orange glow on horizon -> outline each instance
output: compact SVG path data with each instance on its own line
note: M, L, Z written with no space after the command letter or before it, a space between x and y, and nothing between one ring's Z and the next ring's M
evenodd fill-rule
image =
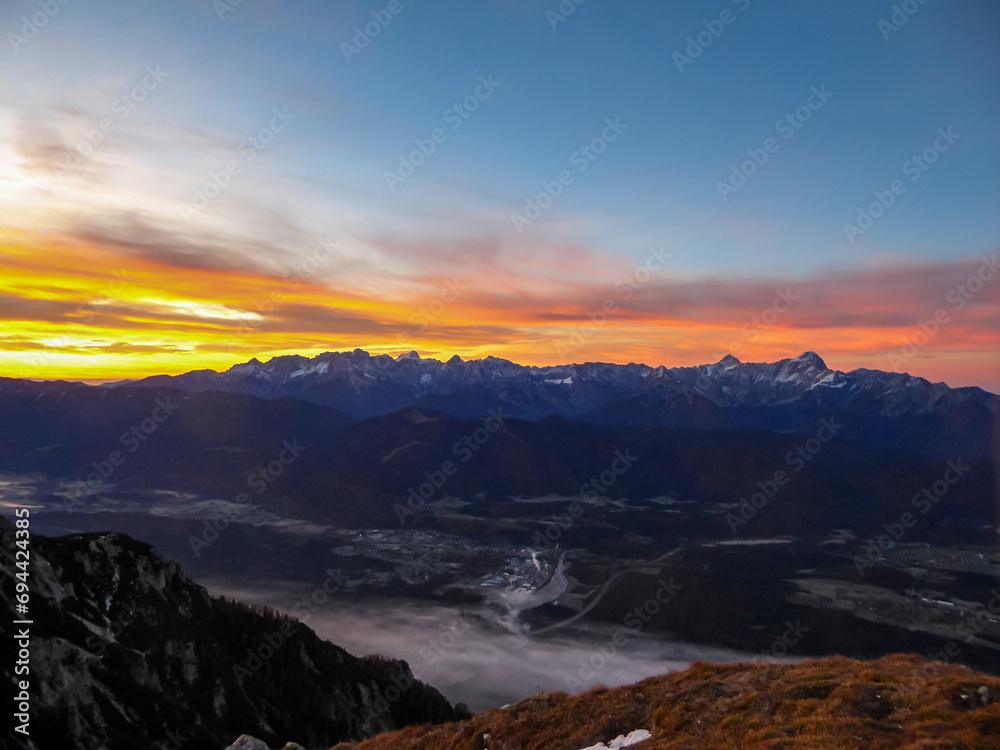
M248 359L361 348L373 354L397 354L414 349L424 357L473 359L492 355L527 365L549 365L588 361L683 366L712 363L731 352L742 361L773 361L815 349L833 369L894 369L889 356L912 338L916 325L906 323L905 305L890 294L866 298L864 290L852 291L843 303L863 320L837 325L838 306L802 305L767 326L747 326L750 318L727 302L674 303L669 295L685 293L681 281L646 291L629 304L623 298L605 318L593 312L612 294L596 274L546 282L538 278L518 291L513 273L480 268L465 276L465 291L450 295L430 277L393 278L392 295L378 300L350 289L378 288L378 277L351 286L348 279L299 278L262 270L185 267L139 254L130 254L74 240L0 229L0 297L5 299L0 310L0 375L104 382L207 368L221 370ZM975 385L1000 390L1000 358L988 308L980 312L956 318L946 333L919 348L900 370L956 385ZM761 309L753 284L733 282L734 295L746 294L748 311ZM904 322L885 321L894 314Z

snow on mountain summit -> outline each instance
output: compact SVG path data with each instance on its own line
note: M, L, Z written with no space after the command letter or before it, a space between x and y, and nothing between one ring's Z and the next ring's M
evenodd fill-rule
M395 357L357 349L351 352L325 352L311 358L295 355L277 356L264 363L255 358L221 372L202 370L175 376L158 376L106 387L169 387L192 391L228 391L270 399L293 398L336 408L353 419L365 419L419 406L460 418L479 418L498 408L514 418L535 421L556 415L583 422L626 425L661 425L679 429L761 429L798 432L824 416L851 417L850 432L887 435L884 441L894 445L911 439L901 422L885 434L879 420L922 420L922 435L934 435L927 425L968 425L961 434L940 431L934 453L945 453L946 441L956 440L978 454L983 452L980 437L992 434L991 424L1000 413L996 396L974 387L953 388L902 373L863 369L846 372L831 369L814 350L774 362L742 362L730 353L714 364L680 367L589 362L547 366L526 366L493 356L465 361L455 355L445 362L410 351Z

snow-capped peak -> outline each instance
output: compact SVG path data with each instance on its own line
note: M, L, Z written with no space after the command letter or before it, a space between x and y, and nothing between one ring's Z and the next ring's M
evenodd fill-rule
M812 351L808 351L788 361L801 363L807 366L816 368L824 371L828 369L824 361L819 355Z

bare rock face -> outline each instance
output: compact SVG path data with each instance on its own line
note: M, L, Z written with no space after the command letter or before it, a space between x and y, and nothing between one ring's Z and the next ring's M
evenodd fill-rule
M236 741L224 750L270 750L267 744L260 740L245 734L239 737ZM289 742L280 748L280 750L306 750L302 746L294 742Z
M239 737L235 742L226 748L226 750L270 750L265 742L245 734Z
M416 681L405 662L376 658L360 659L321 639L308 627L274 611L214 598L184 575L179 566L152 553L150 546L118 533L90 533L57 538L32 537L31 613L32 627L31 693L34 698L31 734L34 750L71 747L120 749L187 750L224 747L236 736L239 750L259 750L294 738L311 749L410 725L454 720L460 716L440 693ZM14 580L6 575L0 585L0 617L14 621ZM0 564L13 571L13 531L5 524L0 527ZM14 694L13 658L0 667L4 689ZM16 737L6 746L19 748Z

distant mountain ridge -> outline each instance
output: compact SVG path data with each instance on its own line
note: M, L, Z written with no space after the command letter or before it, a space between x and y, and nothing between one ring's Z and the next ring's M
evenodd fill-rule
M850 519L856 528L873 529L905 510L915 492L941 478L947 462L959 458L971 469L961 483L949 492L946 516L966 529L995 523L994 461L966 458L954 444L961 429L936 433L947 459L929 459L864 445L840 437L854 423L838 413L822 417L837 433L828 443L819 443L820 423L800 434L744 429L674 429L666 426L589 424L555 415L535 422L507 417L497 432L489 432L490 418L465 419L418 407L355 422L337 410L292 398L271 399L221 391L192 392L163 388L104 388L65 383L0 379L0 472L43 477L37 486L47 510L81 511L112 491L130 502L153 502L150 490L168 490L239 503L240 492L249 496L248 508L352 528L436 524L434 513L417 513L401 518L396 505L412 503L411 494L448 460L457 468L436 493L466 500L485 513L530 513L530 504L515 512L508 499L547 496L577 497L626 449L639 460L602 490L610 497L639 499L667 496L707 503L735 503L781 469L797 477L782 494L782 512L763 513L740 532L755 535L825 533ZM732 533L723 513L612 515L607 520L617 526L636 522L635 532L718 536ZM289 445L300 446L287 471L279 460L272 483L261 483L260 470L280 458ZM889 438L905 437L914 420L884 423ZM233 532L213 552L236 545L240 534ZM810 439L824 446L800 459ZM158 404L173 412L157 425Z
M866 444L938 458L994 456L993 437L1000 409L997 396L977 387L954 388L906 374L860 369L847 373L831 369L815 351L773 363L743 363L730 354L715 364L672 368L633 364L586 363L545 367L523 366L495 357L466 361L456 356L444 362L409 353L394 358L357 349L352 352L328 352L309 358L295 355L276 357L263 364L255 358L221 372L198 370L175 376L163 375L111 384L105 387L172 387L192 392L219 391L247 394L269 399L295 398L336 409L356 420L389 414L412 406L466 419L481 417L497 407L514 418L535 422L555 415L586 423L627 426L661 426L677 429L760 429L778 432L808 433L822 417L836 414L846 424L843 437Z

